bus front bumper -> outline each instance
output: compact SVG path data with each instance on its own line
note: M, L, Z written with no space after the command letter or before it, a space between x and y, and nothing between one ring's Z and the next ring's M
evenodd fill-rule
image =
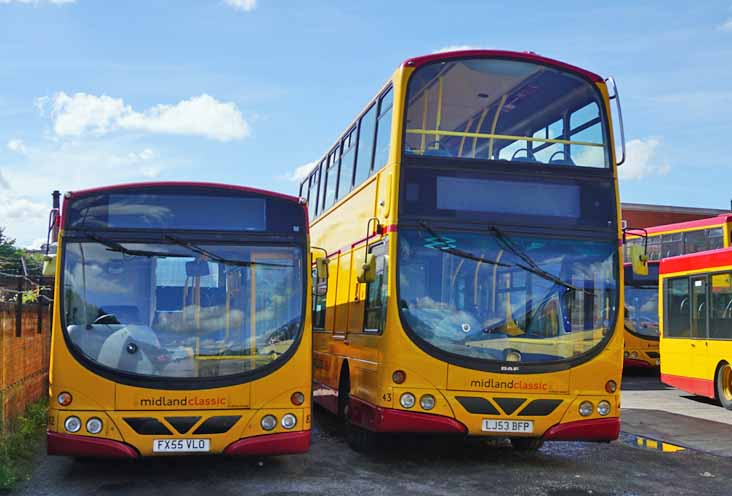
M139 452L131 446L119 441L94 437L53 432L49 431L47 435L47 455L99 458L122 458L133 459L141 457ZM309 430L286 433L279 433L240 439L230 444L224 449L223 454L227 456L268 456L304 453L309 450L311 437Z

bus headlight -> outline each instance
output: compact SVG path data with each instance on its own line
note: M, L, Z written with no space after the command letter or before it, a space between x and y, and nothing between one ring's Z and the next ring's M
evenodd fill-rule
M271 415L265 415L262 419L260 423L261 426L264 430L269 431L275 428L277 424L277 419L275 416Z
M510 362L520 362L522 357L520 352L516 350L507 350L504 355L504 360Z
M86 422L86 430L91 434L98 434L102 431L103 425L102 421L99 418L93 417Z
M67 431L71 433L75 433L80 430L82 425L81 420L75 416L71 416L66 419L64 423L64 427Z
M401 395L400 399L400 403L403 408L407 408L407 409L411 408L415 405L416 401L416 399L414 395L410 393L405 393Z
M592 415L594 408L592 403L588 401L584 401L580 404L579 408L579 412L581 416L586 417Z
M634 351L632 352L631 353L631 358L636 359L638 358L638 353Z
M305 395L301 392L296 392L291 395L291 401L294 405L298 406L303 404L305 400Z
M611 393L615 393L617 389L617 384L614 380L610 380L606 382L605 388L606 392Z
M420 406L425 410L430 410L434 408L435 404L435 397L429 394L424 394L420 399Z
M289 430L290 429L294 428L297 422L297 418L292 414L288 413L282 417L281 423L282 427Z
M624 354L624 358L629 358L630 355L629 352L625 351Z
M602 416L606 416L610 413L611 409L611 406L609 402L604 400L600 402L599 401L597 409L598 413Z

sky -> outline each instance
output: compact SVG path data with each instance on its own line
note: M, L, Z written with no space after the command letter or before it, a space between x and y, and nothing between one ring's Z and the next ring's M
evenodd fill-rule
M45 239L52 190L65 191L132 181L192 180L234 183L298 194L298 170L320 157L404 59L445 49L466 47L529 50L617 79L623 106L628 161L619 168L621 201L729 209L732 192L726 174L732 172L727 146L732 135L732 1L706 0L702 3L666 1L556 2L548 10L545 2L417 1L171 0L0 0L0 224L19 246L39 246Z

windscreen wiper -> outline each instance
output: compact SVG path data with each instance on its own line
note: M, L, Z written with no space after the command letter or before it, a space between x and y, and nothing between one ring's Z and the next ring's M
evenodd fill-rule
M443 243L444 246L434 247L440 251L471 260L492 265L504 267L511 267L512 265L481 257L470 252L449 246L448 241L442 236L433 230L429 225L424 222L420 222L419 225L437 240Z
M550 273L544 270L524 251L519 247L498 228L495 225L490 227L500 245L506 250L512 253L524 261L526 265L519 263L513 265L534 274L556 284L575 291L582 292L590 295L594 294L595 291L577 287Z
M191 242L173 235L167 234L166 233L165 238L180 246L187 248L194 252L206 257L211 260L223 264L244 267L259 266L285 268L291 268L293 265L283 264L279 264L263 262L246 261L229 259L222 257Z
M133 256L152 257L187 257L187 255L174 253L161 252L146 250L136 250L127 248L119 243L89 232L84 232L85 236L107 247L109 251L119 252L124 254Z

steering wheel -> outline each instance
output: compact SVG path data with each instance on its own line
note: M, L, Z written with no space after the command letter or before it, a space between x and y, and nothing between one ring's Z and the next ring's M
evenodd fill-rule
M118 325L120 322L116 315L111 313L107 313L100 316L95 319L92 323L93 324L98 324L111 325L109 324L105 324L101 322L100 321L107 318L114 318L114 319Z

